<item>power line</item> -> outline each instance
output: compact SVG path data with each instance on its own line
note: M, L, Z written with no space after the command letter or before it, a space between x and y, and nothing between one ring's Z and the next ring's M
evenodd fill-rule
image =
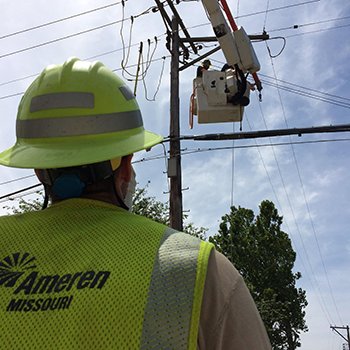
M28 187L11 193L0 197L0 201L1 200L5 198L10 197L19 193L24 192L39 186L43 186L42 185L40 182L39 184L33 185Z
M346 24L348 25L337 26L329 28L322 29L313 31L307 32L291 35L285 36L285 38L289 38L304 35L313 34L323 32L330 30L343 28L348 27L350 26L350 24Z
M217 151L229 150L236 149L243 149L258 148L276 146L282 146L291 145L291 142L283 142L285 143L280 143L260 144L239 146L235 145L235 146L220 147L208 148L203 149L199 148L193 150L183 151L182 150L181 155L187 155L206 152ZM336 139L314 140L308 141L294 142L293 145L313 144L320 143L339 142L350 141L350 138L345 138L343 139ZM142 158L139 160L133 162L133 164L162 159L166 159L167 155L163 152L162 154L146 158ZM0 197L0 200L22 192L24 192L33 188L42 185L37 183L37 185L31 186L26 188ZM27 177L20 178L14 179L8 182L16 182ZM36 175L30 175L29 178ZM1 183L0 185L6 184L5 183ZM5 202L1 201L0 203Z
M334 29L339 29L350 26L350 24L348 25L339 26L328 28L326 28L319 30L307 32L286 36L283 38L289 38L291 37L304 35L311 34L328 31ZM210 23L204 23L202 24L195 25L193 26L187 27L187 29L192 29L205 26L210 25ZM258 34L260 33L256 33L254 34ZM316 0L319 1L321 0ZM282 29L283 31L283 28Z
M332 290L329 281L327 272L325 268L324 260L320 249L316 233L310 211L308 211L309 217L313 230L316 242L320 256L324 269L325 274L327 279L332 298L337 312L340 319L341 319L339 313L337 306L335 302ZM318 287L318 283L307 253L301 233L293 211L289 197L285 187L285 191L287 198L295 223L298 232L309 264L317 285ZM294 147L292 142L291 143L291 148L299 180L307 209L309 209L307 199L305 194L304 187L301 176L296 156ZM288 124L285 110L280 91L277 83L277 89L279 98L286 127L288 128ZM277 77L273 61L271 57L271 64L274 76L277 80ZM325 303L322 294L320 293L322 299L325 305L325 307L329 315L331 320L332 320L331 316ZM288 138L292 141L290 134Z
M350 17L350 16L345 16L347 17L343 17L332 19L315 22L308 23L304 24L297 24L292 26L286 27L281 28L277 29L268 30L269 33L279 31L281 31L293 29L298 29L302 27L310 26L327 23L340 20L349 19Z
M316 100L330 104L345 108L350 108L350 103L343 102L315 95L308 92L299 91L295 89L288 87L278 85L262 79L260 80L266 85L282 90L299 95L305 97L315 100Z
M21 93L10 94L12 95L7 95L0 97L0 101L1 100L17 96L22 95L25 93L23 92L19 92Z
M6 57L20 53L40 47L47 45L64 40L77 36L91 32L100 29L113 25L120 23L122 23L127 20L131 20L133 19L149 13L149 10L154 7L155 6L153 6L141 12L140 14L133 16L132 15L130 19L124 19L108 23L108 24L103 25L79 32L63 37L46 42L39 44L26 48L11 52L6 54L0 55L0 59Z
M289 226L288 221L282 209L282 206L278 198L277 193L271 179L261 152L260 151L259 147L257 147L257 150L269 181L282 216L284 219L284 223L286 226L287 230L290 234L291 239L298 255L299 259L301 262L307 277L311 284L312 288L315 292L315 294L323 312L328 320L328 318L322 304L319 299L312 281L310 277L301 255L299 252L298 247L294 241L292 231ZM267 146L271 146L277 167L281 180L283 186L286 192L285 184L279 164L277 158L274 148L275 145L273 145L270 137ZM266 120L264 116L263 110L259 102L260 111L263 117L266 129L267 127ZM251 131L252 130L251 126L246 115L246 120ZM254 139L256 146L258 142Z
M87 11L79 13L75 15L73 15L56 20L39 25L22 30L5 35L0 37L0 40L3 39L13 36L28 32L37 29L64 21L81 16L94 12L111 7L122 3L120 2L116 2L118 3L114 3L100 7Z
M223 147L217 147L202 149L204 148L197 148L193 150L181 151L181 155L186 155L198 153L215 151L228 150L232 150L232 146L227 146ZM250 145L238 146L234 146L235 149L243 149L258 148L276 146L282 146L291 145L291 142L287 142L283 143L263 144ZM343 141L350 141L350 137L345 139L338 139L318 140L308 141L294 142L293 145L311 144L316 143L323 143ZM162 159L167 156L161 155L154 156L146 158L143 158L139 160L135 161L135 163L139 163L149 161Z
M315 294L323 312L329 323L329 320L321 302L318 297L318 295L314 286L312 280L309 275L308 270L305 265L301 255L299 252L298 247L293 238L291 229L290 229L286 218L283 213L281 204L280 204L276 193L274 189L275 196L279 205L282 215L285 219L285 223L287 227L288 231L295 247L300 260L304 268L304 270L309 280L313 290L315 291ZM272 150L277 167L280 178L286 195L295 223L300 236L300 232L296 220L286 187L285 183L280 166L279 165L276 153L274 148L272 145ZM259 102L260 111L262 115L266 130L268 129L266 121L261 104ZM310 260L306 252L306 256L310 266ZM305 252L305 247L303 241L302 242L303 247ZM263 162L261 153L259 152L260 156ZM271 138L269 138L270 144L271 142ZM322 295L321 296L324 304L324 302ZM314 277L316 281L316 278L314 273ZM312 267L311 269L312 273L313 273ZM272 183L271 181L271 186L273 186ZM316 283L317 285L317 280ZM266 170L267 173L267 169Z
M337 97L335 98L350 100L346 98L318 91L313 89L302 87L302 86L276 79L279 81L292 85L300 87L304 89L312 91L330 96ZM0 86L6 85L12 83L26 79L34 77L41 73L37 73L28 76L16 79L6 82L0 84ZM87 60L95 58L123 50L121 49L112 50L107 52L86 58ZM334 21L338 19L332 19L328 20L306 24L298 25L299 27ZM186 28L189 29L209 25L211 23L204 23L206 24L201 24L193 26ZM19 95L24 93L16 93L18 94L9 95L4 97L0 97L2 99ZM296 35L301 35L318 32L319 31L312 31L314 32L309 32L298 34ZM283 30L294 27L285 27L287 28L276 29L271 31ZM302 5L307 3L295 4L286 7ZM350 16L339 18L339 20L344 19L350 18ZM127 46L132 47L139 45L138 43ZM334 28L328 28L321 30L324 31L329 30ZM265 84L269 84L273 87L273 83L265 82ZM260 76L264 76L269 78L271 78L261 73L260 72ZM249 14L244 16L254 15L253 14ZM287 90L283 86L282 89ZM277 9L283 9L283 7ZM57 39L62 41L63 39ZM270 9L273 10L278 10L276 9ZM164 35L162 34L157 37ZM114 4L119 4L118 2ZM340 28L339 26L335 28ZM134 16L134 18L136 17L138 16ZM107 5L112 6L113 5ZM315 0L318 1L320 0Z
M18 181L20 181L20 180L36 176L35 174L31 175L30 175L15 179L0 183L0 186L3 185Z
M116 21L100 26L83 31L60 38L59 38L46 42L22 49L5 54L0 55L0 59L6 57L20 53L40 47L71 38L77 36L109 26L125 21L125 19ZM13 33L0 37L0 39L19 34L28 31L32 30L46 26L79 16L84 15L91 12L97 11L102 9L120 4L120 2L118 2L88 11L75 15L74 15L44 24ZM298 4L294 4L268 10L268 11L275 11L297 6L303 5L311 3L321 1L319 0L312 0L302 3ZM151 7L146 10L135 16L132 16L132 18L136 18L142 15L148 14ZM267 10L263 11L254 13L240 16L240 18L254 15L262 13L266 13Z
M7 85L16 82L24 80L30 78L36 77L41 74L39 73L35 73L37 74L32 74L24 77L11 80L6 82L0 83L0 86ZM83 59L85 60L91 60L99 57L117 52L122 50L122 48L118 49L117 49L109 51L96 55ZM10 95L7 96L10 97L15 96L19 94L22 94L24 93L18 93L18 94ZM134 47L138 45L137 42L136 44L133 44L129 47ZM1 96L0 98L1 100Z
M30 78L35 77L41 73L35 73L37 74L33 74L25 77L14 79L13 80L2 83L0 83L0 86L6 85L16 82Z
M270 0L267 0L267 3L265 12L265 16L264 20L263 29L265 31L266 24L268 11L269 7L269 4Z
M41 73L35 73L37 74L32 74L24 77L11 80L6 82L0 83L0 86L8 85L9 84L38 76ZM124 50L122 49L124 48L120 48L118 49L117 49L98 54L99 55L90 56L90 57L83 59L85 60L89 60L120 51ZM24 93L22 92L23 93L19 93L11 95L6 96L2 98L0 96L0 99L16 96ZM134 47L139 45L139 43L135 43L125 47L128 48ZM162 40L158 37L164 36L166 34L161 34L157 36L158 40ZM129 66L127 67L132 67L136 65L131 65L133 66ZM165 57L170 57L169 55L167 56L162 56Z
M32 191L31 191L27 193L19 195L6 199L0 200L0 203L3 203L11 200L20 198L33 194L39 192L36 190Z
M308 1L301 3L288 5L280 7L279 7L257 12L244 15L241 15L234 18L241 18L248 17L261 14L266 14L266 12L270 12L282 10L294 7L308 4L318 2L321 0L310 0L312 1Z
M10 94L12 95L7 95L0 97L0 101L1 100L17 96L22 95L26 92L18 92L20 93ZM165 59L170 57L170 55L166 55L159 58L154 59L149 63L154 62L161 60L165 60ZM122 70L122 68L112 69L113 73L114 72ZM126 68L136 67L138 65L136 64L132 64L134 65L130 65ZM40 74L39 72L38 74L32 75L35 76L36 76ZM99 56L94 56L97 57Z
M275 80L278 82L280 82L297 87L308 91L312 91L317 93L320 94L332 97L339 99L350 101L350 98L342 97L338 95L330 94L325 92L310 88L307 88L304 86L288 82L284 80L278 79L276 79L267 75L260 73L259 72L259 76L262 76L270 79Z
M262 79L262 82L267 85L272 87L279 88L288 92L296 94L305 97L320 101L345 108L350 108L350 99L345 97L328 93L296 84L288 82L284 80L276 79L276 81L285 84L290 85L293 87L286 86L280 85L282 84L277 85L276 83L268 81L269 80ZM39 75L40 73L35 74L13 80L0 84L0 86L3 85L22 80ZM87 60L95 58L122 50L122 48L118 49L107 52L87 58ZM9 98L24 94L23 92L13 94L0 97L0 100ZM260 76L270 79L275 79L267 75L261 73ZM155 59L152 61L157 61L169 56L170 55ZM217 62L223 65L223 62L212 59L212 61ZM136 64L132 65L129 65L128 68L135 67L138 65ZM122 69L115 69L112 71L117 71ZM136 46L139 44L134 44L130 46ZM297 89L305 90L306 91L301 91ZM333 98L328 98L328 96L331 97ZM342 101L337 101L338 100L344 100ZM348 103L343 101L348 101ZM294 87L299 89L292 88Z
M107 24L96 27L83 31L76 33L63 37L49 41L29 47L15 51L6 54L0 55L0 59L6 57L14 55L20 53L37 48L61 41L84 34L116 24L120 23L124 20L119 20L117 21L111 22Z

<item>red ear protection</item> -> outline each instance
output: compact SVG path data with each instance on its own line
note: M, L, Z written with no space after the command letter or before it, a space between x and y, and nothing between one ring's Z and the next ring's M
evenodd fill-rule
M39 181L43 184L43 183L39 175L39 173L37 169L34 169L34 171Z

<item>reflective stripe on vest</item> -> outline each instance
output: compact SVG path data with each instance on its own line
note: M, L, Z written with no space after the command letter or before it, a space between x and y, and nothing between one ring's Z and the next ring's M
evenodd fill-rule
M167 228L163 235L153 268L149 291L147 300L142 333L140 350L153 349L188 349L191 320L191 315L194 299L198 256L200 248L200 240L196 239L192 236Z

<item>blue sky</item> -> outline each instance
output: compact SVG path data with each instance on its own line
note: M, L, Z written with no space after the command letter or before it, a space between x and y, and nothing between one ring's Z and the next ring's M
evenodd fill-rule
M185 141L180 145L184 150L182 158L183 188L190 188L183 192L184 210L190 210L188 219L196 225L209 228L208 234L216 234L222 214L228 213L231 204L253 209L257 215L259 203L266 199L273 201L284 219L283 229L290 235L297 255L295 270L303 274L297 286L306 290L309 304L306 310L306 320L310 331L302 335L302 349L342 350L343 339L330 330L330 324L340 326L349 324L350 283L347 277L350 263L349 214L350 180L349 149L349 133L329 133L239 141ZM78 0L73 2L65 0L55 3L39 0L13 2L6 0L1 4L0 99L2 126L0 130L0 149L4 150L15 142L15 123L17 109L21 96L31 82L47 65L61 63L71 56L101 61L109 68L122 76L121 63L123 57L121 28L125 45L130 45L130 16L134 16L130 52L125 48L128 70L134 74L138 56L138 45L142 40L146 59L149 38L152 42L150 49L154 50L154 37L157 36L158 44L145 80L149 100L153 97L160 79L160 89L154 102L146 101L144 84L138 82L137 97L143 115L145 127L166 137L169 132L170 60L165 44L165 29L159 12L142 13L156 4L150 0L125 2L125 20L122 29L121 22L78 35L77 33L122 20L121 4L15 35L10 34L111 4L107 1ZM243 131L349 124L349 82L348 63L350 59L350 4L348 0L321 0L307 1L293 0L247 1L229 0L228 4L238 24L243 26L248 34L260 34L264 28L273 40L253 44L261 65L259 74L264 86L262 103L252 92L250 105L244 110ZM134 156L137 180L142 188L150 179L149 194L161 201L167 201L169 188L163 146L156 146L149 153L141 152ZM195 117L194 129L190 130L188 124L188 108L196 66L180 72L180 93L181 135L188 135L239 131L239 124L198 124ZM177 8L191 36L214 36L200 1L181 1ZM30 170L13 169L0 166L0 196L37 183ZM220 69L226 59L220 51L210 57L214 69ZM215 43L206 43L200 53L204 53L214 48ZM205 151L210 148L229 148L235 145L235 149ZM22 177L27 177L23 180L2 184ZM128 81L130 88L134 89L134 82ZM12 202L2 202L0 208ZM190 60L197 57L191 53ZM0 209L1 216L7 213Z

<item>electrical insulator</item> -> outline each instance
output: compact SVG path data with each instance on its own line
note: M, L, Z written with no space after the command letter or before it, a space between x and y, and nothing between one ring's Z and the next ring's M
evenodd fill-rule
M170 52L171 46L171 40L170 35L168 32L166 39L166 47Z

